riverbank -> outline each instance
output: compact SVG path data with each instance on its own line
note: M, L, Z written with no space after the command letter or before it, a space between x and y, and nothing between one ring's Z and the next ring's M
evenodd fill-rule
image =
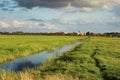
M0 63L3 63L4 62L13 60L19 57L28 56L28 55L37 53L45 50L50 50L48 51L55 49L57 47L63 46L68 44L73 43L80 40L85 38L86 37L72 36L41 36L37 35L39 36L35 35L37 36L33 35L1 35L0 38Z
M27 69L35 68L41 66L43 65L41 64L44 64L47 60L48 59L58 57L60 56L65 52L70 50L74 47L79 44L81 44L81 42L74 42L76 43L71 43L71 44L60 47L55 48L53 51L48 51L46 50L42 52L34 54L28 55L30 56L19 58L14 59L16 60L6 62L2 64L0 64L0 71L4 70L9 71L13 71L18 72L23 71Z
M88 41L84 42L84 43L77 46L72 50L67 52L60 57L57 58L53 60L49 61L41 68L40 69L42 73L51 75L50 74L54 75L56 74L73 75L71 76L76 77L76 75L79 80L120 80L120 63L119 65L120 59L120 38L115 38L97 37L91 37Z

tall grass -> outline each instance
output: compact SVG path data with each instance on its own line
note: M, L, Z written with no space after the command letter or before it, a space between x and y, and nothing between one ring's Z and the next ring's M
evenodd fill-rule
M45 77L44 78L40 77L42 78L38 78L34 76L32 76L34 75L27 72L22 72L17 74L13 73L7 73L9 72L6 73L5 71L4 73L0 75L0 80L79 80L79 78L74 76L74 77L70 75L57 74L55 75L45 75ZM89 80L89 79L88 78L88 80Z

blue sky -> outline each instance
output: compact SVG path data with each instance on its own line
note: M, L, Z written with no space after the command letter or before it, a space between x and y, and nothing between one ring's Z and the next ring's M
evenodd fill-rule
M85 32L89 31L94 32L120 32L120 0L0 0L0 31L5 31L12 32L16 31L33 32L57 32L62 31L67 32L78 31Z

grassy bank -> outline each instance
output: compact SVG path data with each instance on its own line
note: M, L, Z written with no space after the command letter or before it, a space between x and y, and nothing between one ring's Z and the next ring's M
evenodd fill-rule
M79 40L79 39L83 39L81 37L69 36L38 36L28 35L30 36L26 35L20 35L22 36L17 35L11 36L13 35L1 35L0 38L0 63L7 61L12 60L18 57L26 56L30 54L32 54L43 51L44 50L52 50L56 47L61 46L75 42Z
M72 50L68 52L67 52L63 55L62 56L50 61L44 65L41 69L41 71L48 74L61 73L67 75L77 76L80 80L120 80L120 47L120 38L114 38L96 37L92 37L94 38L90 38L90 40L81 44L77 46Z

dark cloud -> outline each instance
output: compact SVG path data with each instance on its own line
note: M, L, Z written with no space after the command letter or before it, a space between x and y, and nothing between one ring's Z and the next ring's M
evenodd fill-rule
M20 6L25 7L30 9L34 7L42 7L55 8L63 7L67 6L70 0L61 0L63 1L59 0L14 0L17 1Z
M94 9L99 8L109 8L113 6L113 4L120 4L120 0L0 0L0 9L3 10L9 10L21 7L24 7L28 9L31 9L35 7L39 7L52 8L63 8L72 6L78 8L86 8L84 7L89 8L96 8Z
M103 8L105 6L109 6L113 4L111 3L117 4L115 3L120 3L120 1L118 0L14 0L17 1L20 6L25 7L30 9L34 7L40 7L55 8L59 8L68 6L68 5L70 2L72 6L81 8L84 7L99 8Z
M38 22L44 22L44 20L40 19L33 18L28 20Z

